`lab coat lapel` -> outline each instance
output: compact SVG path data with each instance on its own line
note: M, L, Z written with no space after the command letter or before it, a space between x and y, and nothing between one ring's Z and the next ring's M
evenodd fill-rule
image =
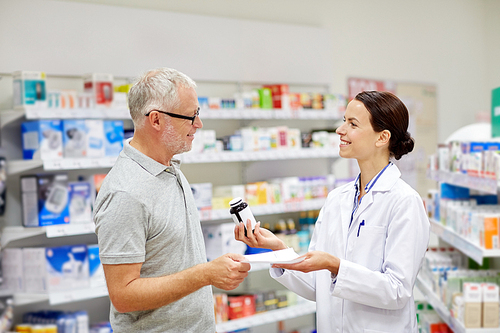
M352 211L353 207L354 197L356 192L354 186L354 184L341 193L340 198L340 209L342 228L342 232L343 236L344 244L347 244L347 240Z

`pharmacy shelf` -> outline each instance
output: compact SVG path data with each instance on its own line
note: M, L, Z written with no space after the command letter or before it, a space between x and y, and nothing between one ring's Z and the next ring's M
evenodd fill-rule
M483 262L483 258L492 257L500 257L500 250L488 250L483 248L458 234L450 228L443 225L438 221L434 219L430 219L431 225L431 231L433 232L442 239L475 261L481 266Z
M336 120L341 119L343 113L338 110L295 110L273 109L254 109L251 108L247 109L200 109L200 116L202 120L207 119L286 119L298 119L305 120L309 119L314 120Z
M116 161L117 157L92 158L68 158L44 160L13 160L7 162L7 171L8 175L13 175L40 168L42 168L46 171L69 170L92 169L107 168L111 168Z
M182 163L214 163L257 161L276 160L301 159L322 158L334 158L339 157L338 148L302 148L298 149L276 149L261 151L229 151L205 153L185 153L174 157L180 159Z
M45 234L47 238L52 238L70 236L89 234L95 233L95 227L94 223L84 223L80 224L65 224L40 227L22 227L18 226L12 227L5 227L2 232L0 245L3 248L7 247L9 243L14 241L28 238Z
M241 151L236 152L226 151L222 152L192 153L178 155L174 156L183 163L189 164L208 163L242 162L253 161L281 160L296 159L327 158L338 158L338 149L314 148L305 148L303 149L278 149L274 150L245 152ZM102 158L67 158L44 160L13 160L7 162L7 171L8 175L14 175L36 169L41 168L46 171L70 170L111 168L116 161L117 157L104 157Z
M433 291L431 287L419 276L417 276L416 287L424 294L427 301L434 309L444 322L450 327L453 332L458 333L498 333L500 330L500 328L488 328L466 329L462 323L452 316L449 310Z
M314 199L292 202L263 205L258 205L252 206L252 212L255 216L275 214L313 210L321 209L326 199L327 198L318 198ZM206 210L200 211L200 221L209 221L218 220L231 219L230 212L229 214L229 209Z
M124 108L107 108L104 107L100 108L94 108L82 109L78 108L70 109L40 108L27 108L19 110L7 110L0 112L0 123L2 127L7 125L12 122L23 119L31 120L40 119L131 119L130 114L128 109Z
M496 194L498 189L498 183L496 179L483 177L473 176L468 175L463 173L455 172L451 172L439 170L431 170L427 169L427 177L436 181L458 186L465 187L472 189L493 194Z
M227 332L272 323L305 315L316 313L316 303L314 302L303 300L305 301L296 305L284 308L257 314L251 316L220 323L216 325L216 332Z
M55 305L68 303L92 299L102 297L108 296L108 293L106 285L102 285L97 287L72 290L58 292L54 292L45 294L25 293L18 293L14 294L14 305L19 306L36 303L48 301L50 305Z

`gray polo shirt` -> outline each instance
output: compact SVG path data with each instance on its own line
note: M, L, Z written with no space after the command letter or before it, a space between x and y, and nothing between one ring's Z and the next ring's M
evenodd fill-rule
M94 217L99 246L101 262L105 264L121 264L142 263L141 277L157 277L175 273L206 261L204 242L198 214L189 184L180 170L178 161L172 161L172 166L168 167L146 156L130 145L128 139L113 168L106 177L99 191L94 208ZM111 305L110 321L114 332L215 332L215 322L211 287L207 286L169 305L154 310L120 313Z

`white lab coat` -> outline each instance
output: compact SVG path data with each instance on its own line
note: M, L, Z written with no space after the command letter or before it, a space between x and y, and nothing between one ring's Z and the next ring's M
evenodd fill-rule
M349 228L356 190L353 181L330 192L317 220L309 251L325 251L340 258L340 266L335 284L329 271L324 270L308 273L271 268L271 276L289 289L310 300L316 301L317 315L317 328L319 333L341 332L346 333L375 332L390 332L394 333L417 332L417 325L413 294L414 283L428 245L430 226L421 198L418 193L401 179L399 169L394 165L390 165L381 175L369 192L365 194Z

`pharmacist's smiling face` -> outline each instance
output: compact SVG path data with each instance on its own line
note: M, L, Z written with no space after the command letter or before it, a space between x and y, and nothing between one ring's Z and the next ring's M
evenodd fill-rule
M374 155L375 145L378 138L378 133L374 131L370 121L370 114L362 102L353 99L348 105L345 113L344 122L336 131L340 136L340 149L339 153L341 157L348 158L354 158L358 160L368 160Z
M196 117L194 123L189 120L176 118L165 115L165 126L162 137L167 149L170 153L177 154L183 153L191 150L192 144L196 130L203 127L203 124L199 117ZM169 111L176 114L183 115L191 117L195 115L199 107L196 91L191 88L180 87L178 93L180 102L178 106Z

